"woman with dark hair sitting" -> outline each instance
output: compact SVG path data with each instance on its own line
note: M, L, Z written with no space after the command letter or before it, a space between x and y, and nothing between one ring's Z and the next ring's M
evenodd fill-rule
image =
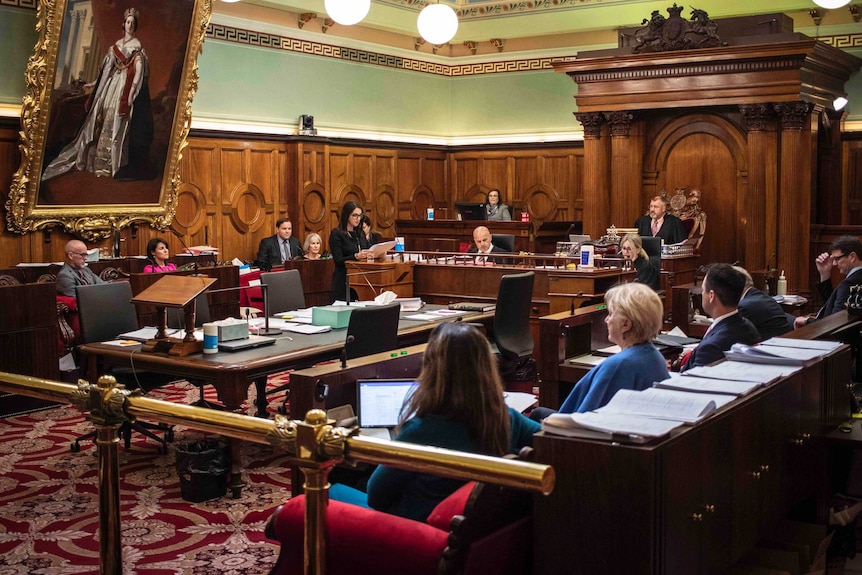
M346 262L351 261L361 261L367 259L369 243L362 232L361 221L364 213L360 205L353 201L347 201L343 207L338 228L332 230L329 239L329 245L335 265L332 278L331 297L333 301L341 300L347 297L348 282ZM354 299L353 293L350 298Z
M620 244L621 252L624 259L630 261L637 272L637 281L652 288L655 292L660 289L660 270L649 258L643 247L642 240L640 236L636 234L626 234L623 238Z
M177 269L175 264L166 262L169 257L169 249L165 240L161 238L157 237L149 241L146 248L148 264L143 269L143 273L152 273L172 271Z
M487 340L475 327L462 322L442 323L431 334L423 359L418 387L406 401L402 411L395 440L493 456L502 456L532 444L532 435L541 427L506 405L495 359ZM330 495L334 499L371 507L378 510L421 521L425 520L433 508L465 483L459 480L379 466L368 481L368 493L337 484L331 488Z
M486 219L492 221L511 221L512 219L511 213L508 206L502 203L500 193L498 190L492 190L488 192L486 199Z
M372 230L372 224L370 219L367 215L363 215L361 225L363 233L369 246L375 245L380 242L382 238L381 234Z

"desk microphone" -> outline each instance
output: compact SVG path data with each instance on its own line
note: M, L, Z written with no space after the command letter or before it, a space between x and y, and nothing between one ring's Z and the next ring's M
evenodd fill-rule
M199 275L198 272L198 265L197 258L188 247L183 238L182 234L172 227L169 227L169 229L179 240L181 244L188 254L193 257L193 268L195 276Z
M347 346L355 341L355 337L352 335L348 335L345 340L345 344L342 350L340 360L341 358L341 369L347 369Z

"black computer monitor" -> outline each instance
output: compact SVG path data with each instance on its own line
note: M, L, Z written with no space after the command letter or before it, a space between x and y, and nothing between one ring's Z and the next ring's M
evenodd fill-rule
M483 203L455 202L454 206L457 212L460 216L462 220L486 220L486 215L485 204Z

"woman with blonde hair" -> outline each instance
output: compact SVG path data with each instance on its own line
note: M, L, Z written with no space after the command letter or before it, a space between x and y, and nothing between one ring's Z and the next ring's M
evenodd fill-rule
M322 256L322 237L318 234L313 232L307 235L303 246L304 258L308 260L319 260Z
M628 283L615 286L606 293L605 298L608 308L607 324L609 340L620 347L621 351L613 355L591 370L578 382L560 408L559 413L567 413L591 411L604 406L619 389L642 390L652 386L656 382L669 378L666 361L650 341L658 334L662 325L663 306L659 297L651 288L639 283Z
M651 261L643 247L643 243L641 237L636 234L626 234L621 241L620 246L622 257L626 260L631 261L632 265L637 272L637 282L648 286L657 292L660 288L660 270Z
M506 405L495 357L486 338L474 327L462 322L443 323L433 331L424 354L418 386L403 406L395 440L494 456L517 452L522 447L532 444L532 435L540 429L539 425ZM379 466L368 480L368 494L342 485L334 485L330 493L333 499L369 506L378 510L424 522L435 506L465 483L459 480Z

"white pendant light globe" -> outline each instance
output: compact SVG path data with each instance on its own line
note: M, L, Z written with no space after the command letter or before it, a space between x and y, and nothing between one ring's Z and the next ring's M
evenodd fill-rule
M364 19L368 14L370 7L370 0L325 0L325 9L330 18L339 24L344 25L355 25Z
M456 34L458 27L458 21L457 16L453 9L447 5L443 4L429 4L419 13L417 24L418 30L422 38L431 44L436 45L441 45L450 41Z
M849 4L850 0L813 0L815 4L823 8L828 9L833 9L842 7Z

